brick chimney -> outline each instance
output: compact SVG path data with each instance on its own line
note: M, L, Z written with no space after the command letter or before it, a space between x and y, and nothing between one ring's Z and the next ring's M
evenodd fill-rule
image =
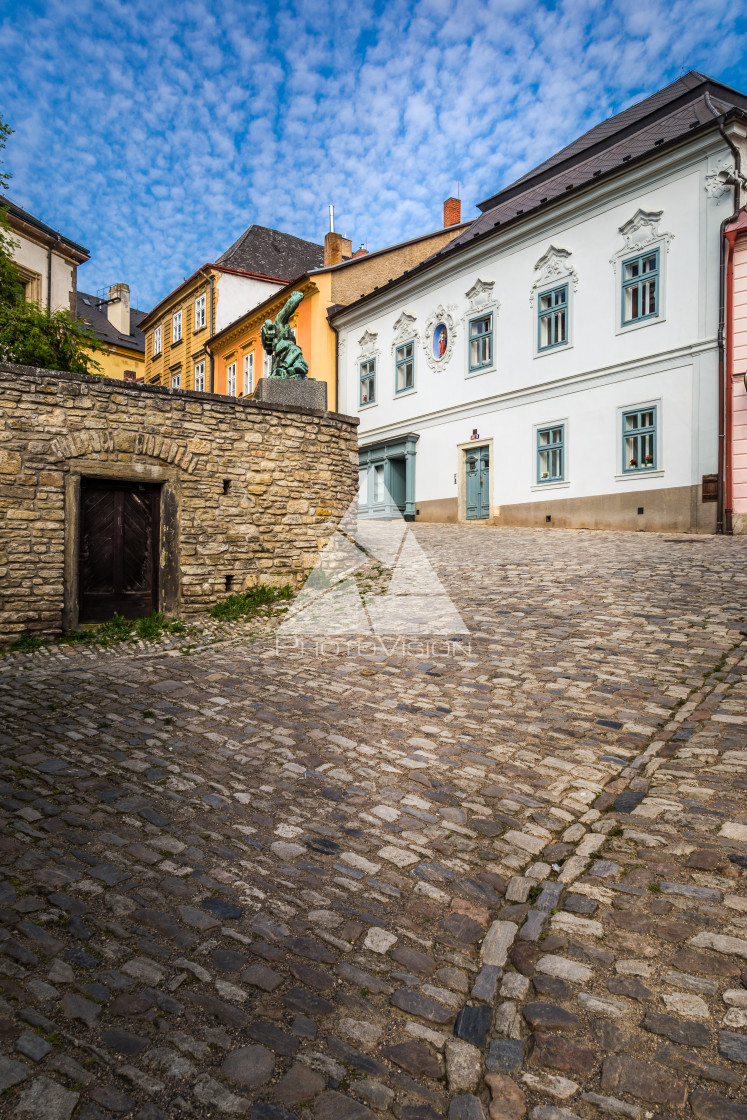
M364 255L368 255L368 250L363 246L359 247L353 254L353 258L357 258Z
M338 264L345 260L351 259L352 255L352 245L351 240L344 237L338 233L331 231L325 235L324 246L324 267Z
M108 296L109 302L107 306L107 317L112 326L122 335L129 336L131 332L130 317L130 289L128 284L116 284L109 288Z
M459 199L450 196L444 203L444 209L443 224L444 228L461 223L461 203Z

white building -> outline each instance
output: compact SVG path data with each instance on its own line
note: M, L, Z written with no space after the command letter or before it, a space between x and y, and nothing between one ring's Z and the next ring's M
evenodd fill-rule
M471 227L421 266L331 316L338 333L340 411L360 416L361 513L386 518L397 506L408 519L709 532L716 530L719 463L719 336L722 223L734 211L739 151L747 153L747 98L693 71L660 92L603 123L479 206L482 214Z
M77 267L89 260L88 250L72 241L4 197L0 195L0 208L5 214L14 246L13 257L28 301L37 303L42 309L53 311L63 309L76 314Z

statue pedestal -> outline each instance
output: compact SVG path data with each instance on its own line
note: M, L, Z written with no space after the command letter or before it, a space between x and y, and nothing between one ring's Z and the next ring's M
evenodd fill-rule
M290 405L323 411L327 411L327 386L325 382L309 378L291 379L272 377L263 377L258 381L254 395L255 400L274 405Z

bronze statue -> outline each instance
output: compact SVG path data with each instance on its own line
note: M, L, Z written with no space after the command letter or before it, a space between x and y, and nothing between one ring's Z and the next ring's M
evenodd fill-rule
M306 378L308 371L308 364L304 358L301 348L296 343L294 333L290 326L290 319L304 297L302 292L294 291L282 308L274 321L267 319L260 329L263 348L267 353L272 355L271 377L290 379Z

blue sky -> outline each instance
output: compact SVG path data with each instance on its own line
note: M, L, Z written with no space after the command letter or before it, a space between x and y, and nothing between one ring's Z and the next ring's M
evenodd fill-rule
M747 91L747 0L408 0L325 0L159 4L142 0L0 0L0 113L16 131L5 150L11 198L89 249L93 259L79 271L79 287L90 292L110 283L128 281L138 305L147 310L194 269L215 258L253 221L320 242L327 228L329 202L335 203L338 230L372 249L439 227L443 200L460 187L464 217L474 213L475 205L590 127L693 68Z

